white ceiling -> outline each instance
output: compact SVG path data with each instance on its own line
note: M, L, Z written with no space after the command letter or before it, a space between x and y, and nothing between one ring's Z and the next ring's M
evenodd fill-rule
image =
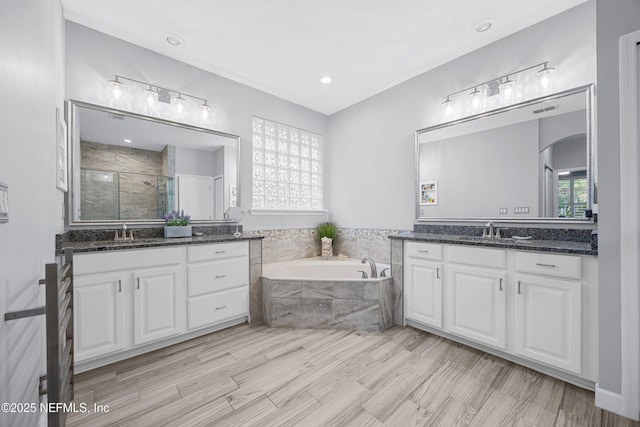
M62 0L65 15L67 19L293 102L328 115L345 108L397 84L522 29L582 3L587 0L269 0ZM485 33L475 32L476 23L491 17L494 25ZM184 39L183 46L175 47L165 42L167 32ZM318 80L324 75L331 75L335 82L323 86Z

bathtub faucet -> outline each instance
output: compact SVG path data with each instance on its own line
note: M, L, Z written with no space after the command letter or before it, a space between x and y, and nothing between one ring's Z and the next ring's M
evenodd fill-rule
M375 262L372 257L366 256L361 261L363 264L367 262L370 264L371 272L371 278L377 278L377 270Z

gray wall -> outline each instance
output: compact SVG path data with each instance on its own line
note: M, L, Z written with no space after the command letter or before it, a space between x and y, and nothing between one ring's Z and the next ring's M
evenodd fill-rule
M1 131L0 181L9 185L10 222L0 224L0 316L7 311L35 307L44 302L38 280L44 277L44 263L54 261L55 233L63 230L62 210L63 196L56 188L56 118L55 109L63 107L64 84L63 72L64 23L59 0L1 0L0 5L0 38L4 41L0 58L0 127ZM39 376L45 371L43 346L44 322L43 316L0 323L0 402L38 403ZM41 413L37 412L20 414L0 414L0 426L36 426Z
M218 153L222 153L223 149L218 149L215 153L207 151L176 147L175 162L175 172L178 174L187 174L213 177L214 175L222 173L222 171L216 173L216 166L219 166L220 161L216 162L215 157Z
M214 107L211 116L211 128L241 136L241 171L251 171L252 116L259 116L318 133L327 136L327 117L319 113L167 57L68 21L66 27L66 97L102 105L109 105L106 82L117 74L171 88L208 99ZM271 215L249 216L242 222L246 230L280 228L313 227L326 218L326 214L314 215ZM251 174L246 172L241 175L241 202L243 209L249 209L251 201ZM136 111L146 115L146 110Z
M447 94L494 77L547 60L558 69L556 87L558 91L595 82L595 3L588 2L427 72L333 115L329 119L329 146L325 153L326 171L326 198L333 218L342 228L412 229L415 211L414 142L414 130L427 127L441 121L441 103Z
M420 210L428 217L494 217L499 215L499 208L508 208L508 216L514 216L514 207L530 207L529 214L517 214L524 216L538 216L538 164L539 160L538 145L538 120L530 121L432 142L420 144L420 182L438 180L438 205L420 206Z
M620 36L640 29L640 2L636 0L617 0L614 7L610 0L597 0L597 83L598 87L597 106L597 120L599 183L599 300L599 387L615 393L621 392L621 361L620 314L621 308L620 241L622 237L619 212L620 202L619 168L620 164L619 127L619 68L618 45Z
M576 168L586 168L587 154L585 136L576 136L578 137L562 140L554 145L553 154L553 164L556 170Z

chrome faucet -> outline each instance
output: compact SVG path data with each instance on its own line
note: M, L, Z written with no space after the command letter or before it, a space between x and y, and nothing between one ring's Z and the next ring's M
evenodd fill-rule
M483 238L489 238L491 239L495 237L495 227L493 223L494 222L489 221L485 226L483 230Z
M361 260L363 264L367 262L370 264L371 272L371 278L377 278L377 270L375 262L372 257L366 256Z

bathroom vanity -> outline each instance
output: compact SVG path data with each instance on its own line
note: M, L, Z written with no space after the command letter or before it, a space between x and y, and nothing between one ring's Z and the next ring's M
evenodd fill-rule
M516 242L510 239L492 240L479 237L409 233L399 236L403 244L404 324L455 340L576 384L592 389L597 378L597 259L590 243L534 241Z
M74 300L75 356L76 371L80 372L150 351L250 320L250 240L260 244L259 238L235 238L231 236L209 236L200 238L174 239L149 239L124 243L108 242L76 242L70 245L74 250Z

